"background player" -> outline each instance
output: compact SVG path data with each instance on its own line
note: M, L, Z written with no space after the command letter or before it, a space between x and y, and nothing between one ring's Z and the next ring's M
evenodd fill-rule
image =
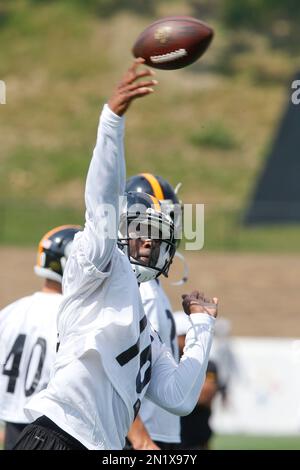
M31 396L47 386L55 356L57 339L57 329L56 322L58 309L62 299L62 289L61 285L64 268L74 236L79 231L81 227L70 225L66 225L55 228L44 235L39 244L37 262L34 268L36 274L44 279L44 284L40 292L37 292L30 296L22 298L3 309L0 313L0 339L1 343L0 354L0 419L5 421L5 439L4 448L9 451L15 445L20 433L29 422L23 410L25 405Z

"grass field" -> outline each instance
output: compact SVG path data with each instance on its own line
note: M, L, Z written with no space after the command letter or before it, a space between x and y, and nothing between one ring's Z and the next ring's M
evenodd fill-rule
M214 437L212 444L212 449L217 450L300 450L300 436L280 436L276 437L266 436L232 435L218 435Z
M33 244L49 226L63 222L81 222L83 217L83 197L84 181L94 142L99 111L112 87L131 60L130 48L137 35L152 19L122 12L107 19L95 16L71 2L36 2L21 0L9 4L7 20L4 15L0 24L1 57L0 78L7 83L7 104L0 107L1 146L0 151L0 212L2 217L0 243L13 244ZM300 227L247 229L242 226L241 220L270 147L280 118L288 102L288 91L297 58L284 50L272 50L267 37L233 34L212 19L208 18L215 28L216 36L211 47L203 59L187 69L168 72L158 71L159 91L146 101L136 103L128 118L126 142L127 172L150 171L166 177L173 185L182 180L181 198L187 202L204 202L206 211L206 248L213 250L299 251ZM190 13L185 2L167 2L160 14Z

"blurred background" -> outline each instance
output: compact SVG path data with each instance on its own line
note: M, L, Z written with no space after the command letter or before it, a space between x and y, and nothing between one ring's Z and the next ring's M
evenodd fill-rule
M94 145L99 111L120 76L132 60L131 48L137 36L149 23L163 16L190 15L209 23L215 30L215 38L203 58L185 69L174 71L157 71L159 89L151 98L135 104L127 119L126 147L128 175L146 171L161 175L175 185L182 181L180 196L185 203L201 203L205 205L205 244L201 252L184 252L190 269L190 277L187 287L173 287L168 280L164 283L175 309L180 309L180 294L184 290L196 287L220 298L220 313L230 320L232 345L238 357L240 374L232 381L232 408L216 404L214 423L217 434L213 444L214 448L300 448L300 417L299 382L295 381L300 363L298 338L300 333L299 309L300 303L300 186L299 143L300 106L291 103L292 81L300 77L300 4L298 0L160 0L0 0L0 79L6 83L6 105L0 105L0 253L2 268L0 272L0 308L40 287L33 273L37 243L45 232L56 225L83 222L85 177ZM175 263L171 280L180 277L181 265ZM262 426L272 415L278 426ZM251 389L252 397L244 394Z

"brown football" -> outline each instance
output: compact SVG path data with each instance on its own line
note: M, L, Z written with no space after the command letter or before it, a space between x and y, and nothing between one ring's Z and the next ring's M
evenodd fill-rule
M211 27L199 20L191 17L183 16L174 16L161 19L149 25L138 37L133 47L132 52L135 57L141 57L145 59L145 63L150 66L155 68L169 70L179 69L191 64L201 57L208 47L213 37L214 33Z

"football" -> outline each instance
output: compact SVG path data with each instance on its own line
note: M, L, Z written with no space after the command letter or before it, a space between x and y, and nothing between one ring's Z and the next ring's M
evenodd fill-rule
M145 64L158 69L172 70L182 68L191 64L201 57L207 49L213 38L214 32L211 27L199 20L191 17L183 16L175 16L163 18L149 25L138 37L131 51L135 57L141 57L145 59Z

